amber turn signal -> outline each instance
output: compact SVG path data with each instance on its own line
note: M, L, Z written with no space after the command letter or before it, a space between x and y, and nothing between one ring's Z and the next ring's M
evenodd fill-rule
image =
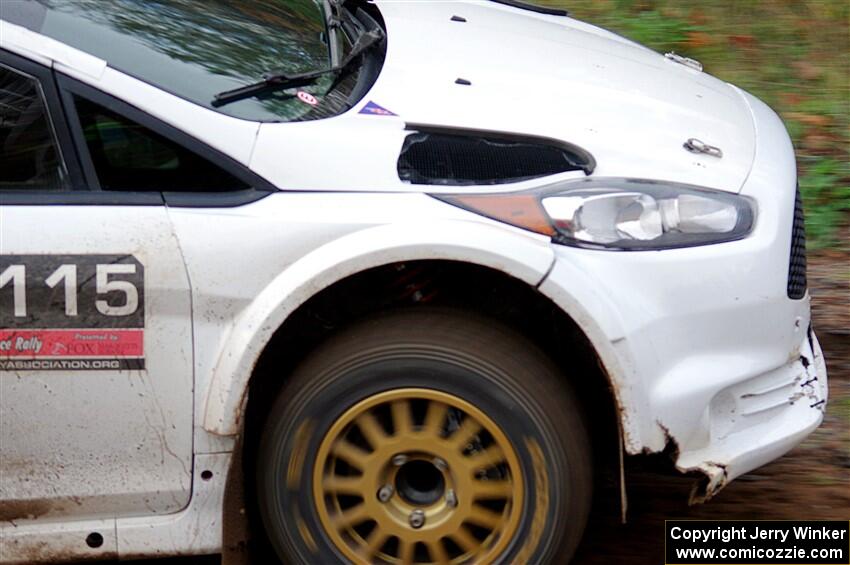
M492 219L547 236L555 236L557 231L552 227L551 221L542 206L537 195L527 194L508 194L458 195L439 196L439 198L452 204Z

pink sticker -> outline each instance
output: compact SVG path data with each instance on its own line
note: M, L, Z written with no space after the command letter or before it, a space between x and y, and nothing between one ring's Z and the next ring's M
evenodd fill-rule
M0 330L0 358L10 357L43 358L71 356L80 357L142 357L144 353L144 329L107 329L101 330L79 329L36 329L34 330Z
M297 94L298 99L307 104L314 106L318 105L318 100L312 95L304 91L298 91Z

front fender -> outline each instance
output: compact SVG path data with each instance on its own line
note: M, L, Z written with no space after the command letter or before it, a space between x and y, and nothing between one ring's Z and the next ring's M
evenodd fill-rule
M317 248L294 262L273 279L237 317L216 363L206 395L203 422L204 429L218 435L234 435L238 433L248 384L255 365L275 332L299 306L324 289L349 276L368 269L402 261L425 260L447 260L464 262L500 271L536 287L544 279L554 262L554 252L547 238L484 221L447 220L409 224L392 223L371 227L346 235Z
M583 250L563 248L556 254L557 259L545 281L539 285L539 291L568 315L585 335L593 348L605 373L615 404L624 447L629 454L641 453L645 450L661 451L666 443L666 439L657 427L644 425L648 406L645 391L638 385L637 368L621 350L625 343L626 333L619 309L596 276L593 269L579 260L580 256L589 253Z

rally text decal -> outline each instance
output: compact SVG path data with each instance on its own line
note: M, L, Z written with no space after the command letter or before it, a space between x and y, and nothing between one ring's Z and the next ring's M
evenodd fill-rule
M14 371L31 370L109 370L144 369L144 267L133 255L0 255L0 370Z

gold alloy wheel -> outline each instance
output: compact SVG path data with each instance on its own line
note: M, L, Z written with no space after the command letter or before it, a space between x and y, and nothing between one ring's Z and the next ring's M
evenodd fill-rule
M507 437L489 417L464 399L432 389L407 388L388 391L368 397L347 410L331 426L319 447L313 478L313 498L326 535L345 556L356 563L488 563L501 554L517 532L522 511L524 490L519 460Z

